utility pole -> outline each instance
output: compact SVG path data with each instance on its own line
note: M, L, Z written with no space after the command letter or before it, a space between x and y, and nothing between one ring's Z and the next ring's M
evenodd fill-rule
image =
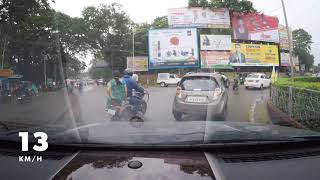
M47 55L45 55L44 58L44 68L43 66L44 70L44 77L45 87L47 87L47 79L46 66Z
M134 63L135 51L135 29L133 24L132 34L133 32L132 45L132 67L134 67ZM133 70L134 72L134 69Z
M288 23L286 11L285 6L284 0L281 0L282 4L283 11L286 25L287 32L289 43L289 50L290 56L291 72L291 80L293 83L294 79L294 69L293 54L293 48L292 39L289 28Z

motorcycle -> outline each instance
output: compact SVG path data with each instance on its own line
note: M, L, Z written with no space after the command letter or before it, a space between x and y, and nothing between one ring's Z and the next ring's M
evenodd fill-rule
M111 100L111 104L109 108L106 109L107 113L108 114L112 116L112 120L118 120L122 119L129 120L138 116L144 116L147 110L147 103L149 100L149 94L146 90L145 93L141 93L135 92L133 94L133 98L135 98L139 99L138 110L136 113L134 110L134 106L132 105L127 101L122 104L114 100ZM146 100L145 98L146 96Z
M235 79L233 85L233 90L239 90L239 83L237 79Z
M18 93L17 99L20 104L25 104L23 103L31 102L32 100L32 96L30 91L26 90L27 91L22 91Z

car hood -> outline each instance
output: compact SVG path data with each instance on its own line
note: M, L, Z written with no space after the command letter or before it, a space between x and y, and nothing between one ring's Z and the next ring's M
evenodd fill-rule
M205 144L236 140L234 141L245 140L273 140L286 139L294 137L307 136L319 136L320 134L309 130L286 127L274 125L269 125L253 123L227 122L193 121L191 122L157 123L151 122L116 122L100 124L90 124L71 129L65 129L61 127L41 127L25 129L22 131L28 131L30 134L34 132L44 132L48 134L49 142L55 144L66 144L81 143L90 144L97 143L99 144L128 146L147 145L182 145ZM19 141L18 132L23 130L4 132L0 135L0 140Z

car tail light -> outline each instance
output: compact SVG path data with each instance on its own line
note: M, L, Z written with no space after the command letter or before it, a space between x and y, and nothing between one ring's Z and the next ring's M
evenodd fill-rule
M178 86L176 92L176 96L179 98L183 97L182 96L181 92L181 88L182 87Z
M218 99L218 98L221 94L222 92L221 88L216 88L214 91L213 100Z

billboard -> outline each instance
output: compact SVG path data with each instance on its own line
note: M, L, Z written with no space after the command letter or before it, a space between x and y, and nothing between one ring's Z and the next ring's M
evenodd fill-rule
M291 66L290 61L290 55L289 53L281 52L280 55L281 62L281 66ZM293 55L292 60L294 64L295 65L299 65L299 60L298 56L294 56Z
M289 47L289 38L287 33L287 29L286 26L280 25L279 26L279 34L280 44L280 48L281 50L285 50L289 51L290 50ZM292 31L289 27L289 32L292 38Z
M185 29L171 29L149 30L149 69L157 69L176 68L195 67L199 67L199 54L198 39L197 30L192 28Z
M233 43L232 46L231 54L229 58L229 61L231 65L236 66L279 66L279 55L278 46L274 45L251 44L236 43Z
M229 64L229 62L230 52L216 51L201 51L201 68L215 68L221 66L228 66Z
M259 41L272 42L279 43L279 34L278 25L279 21L277 17L269 16L267 16L263 14L254 13L251 13L247 14L235 14L232 18L232 22L234 39L243 40L254 40Z
M212 10L208 8L174 8L168 10L168 23L170 27L186 27L207 28L230 28L230 19L229 10L224 8Z
M135 72L148 71L148 57L144 56L136 56L134 57L130 56L132 57L127 57L127 68L129 68L133 70Z
M281 52L280 55L281 62L281 66L290 66L290 54L288 53Z
M201 50L231 50L231 36L229 35L201 35L200 38Z

